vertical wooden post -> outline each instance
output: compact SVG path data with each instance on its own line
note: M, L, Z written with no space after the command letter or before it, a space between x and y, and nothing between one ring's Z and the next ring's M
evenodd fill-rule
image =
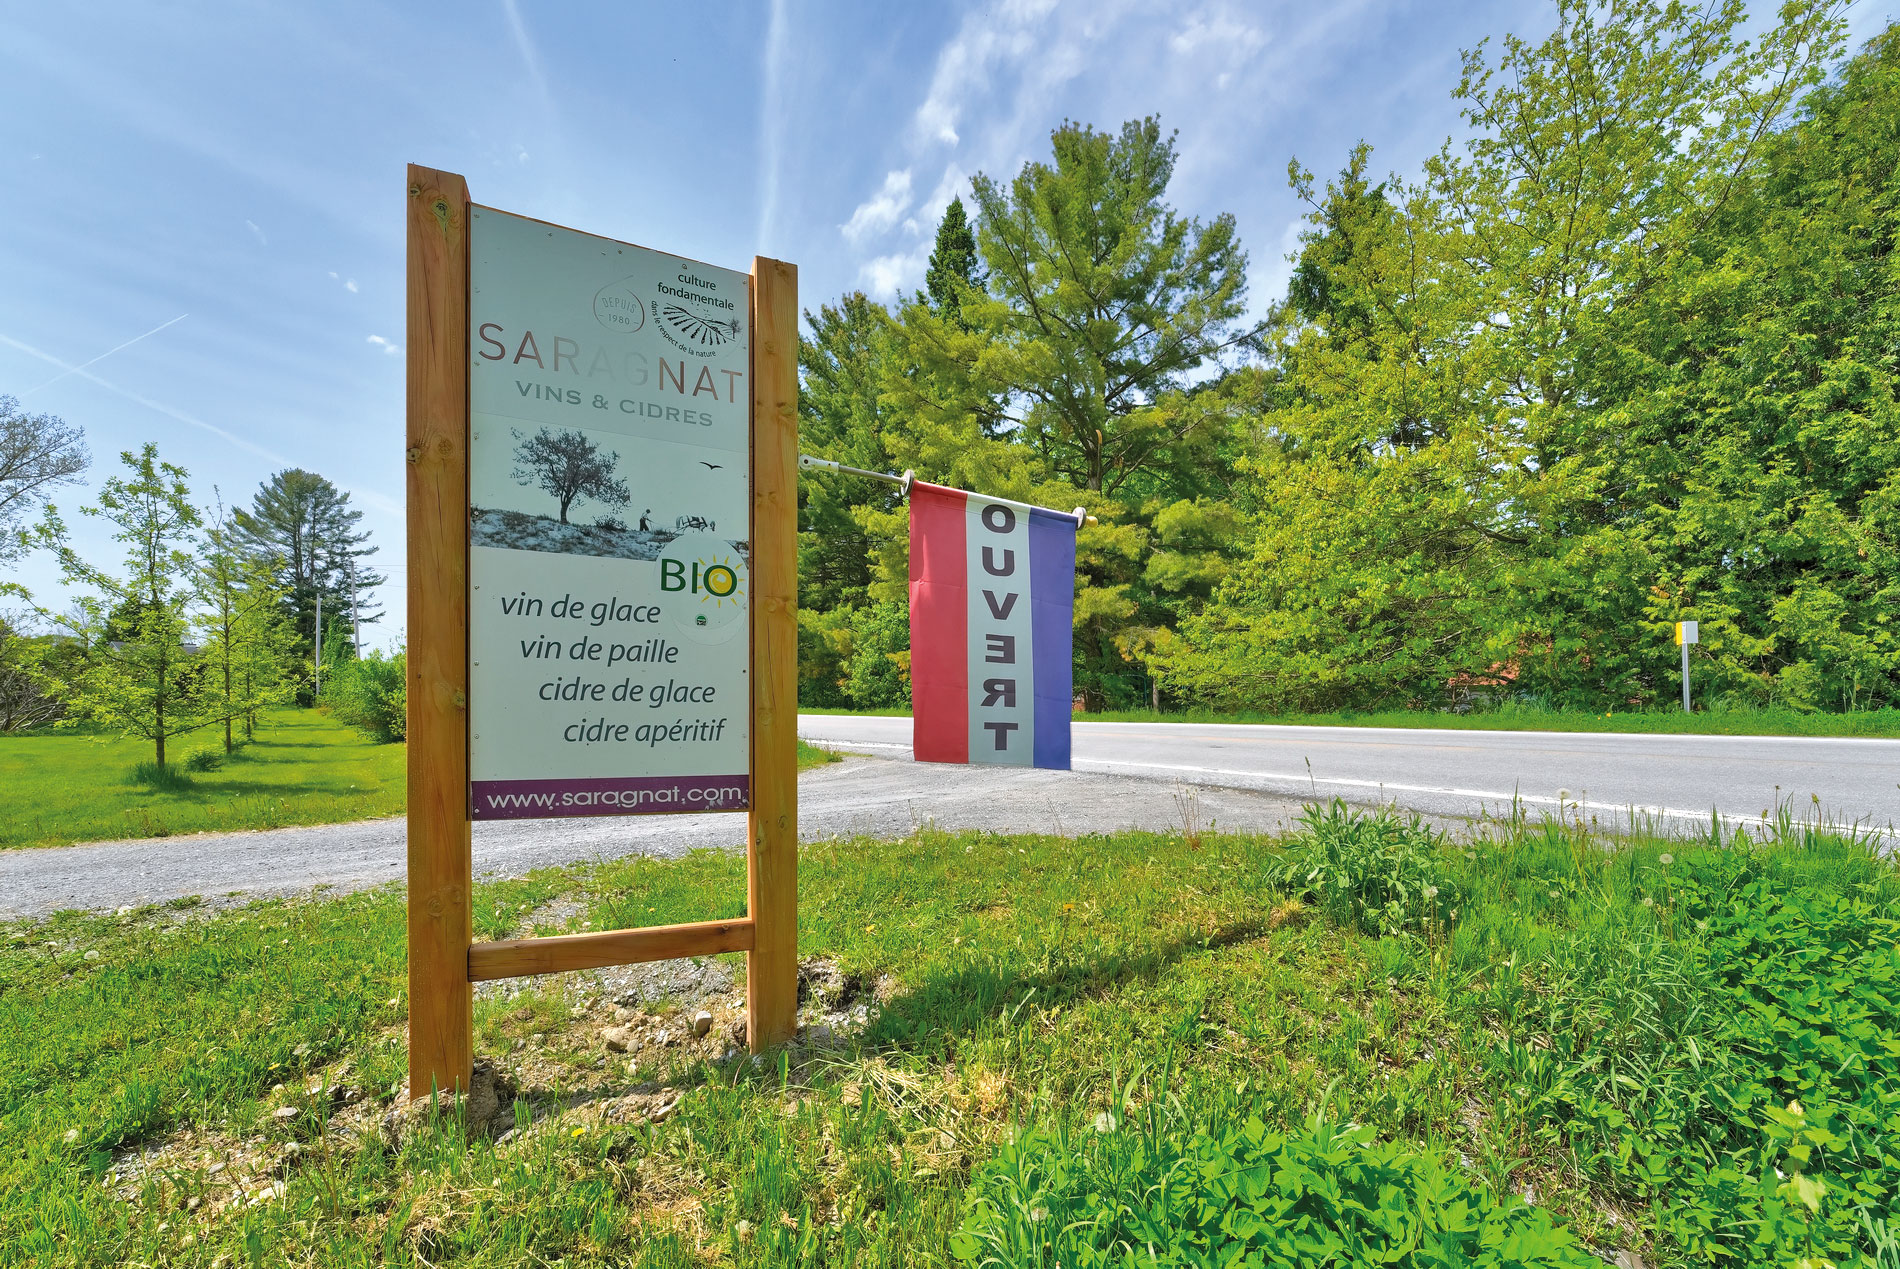
M407 260L407 457L408 924L411 1097L469 1087L472 1063L472 995L467 963L472 936L470 827L467 804L468 398L469 198L463 177L412 165L408 169Z
M747 1020L749 1045L753 1053L795 1037L797 1005L797 879L798 845L796 806L797 648L796 603L797 549L797 271L793 264L755 256L751 277L752 483L751 531L752 647L751 809L748 818L748 911L755 927L755 944L747 959Z

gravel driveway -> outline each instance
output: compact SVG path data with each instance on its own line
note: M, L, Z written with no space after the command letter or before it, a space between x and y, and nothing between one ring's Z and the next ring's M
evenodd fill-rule
M943 828L1078 835L1136 827L1157 830L1179 829L1189 813L1200 825L1235 831L1283 831L1297 817L1303 799L1284 795L1091 773L918 764L902 759L849 756L841 763L813 769L800 776L800 829L805 840L841 836L899 837L930 821ZM395 818L335 825L0 851L0 918L40 917L62 909L102 910L198 895L211 904L304 893L323 885L343 892L402 880L405 857L405 819ZM669 858L697 848L735 848L744 845L745 816L725 814L479 822L472 832L476 876L514 875L540 867L642 854Z

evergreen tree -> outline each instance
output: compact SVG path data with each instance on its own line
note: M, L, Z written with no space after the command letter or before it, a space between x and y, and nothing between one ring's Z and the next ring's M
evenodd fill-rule
M960 197L954 197L946 209L940 222L926 273L926 293L930 306L941 316L967 326L962 316L961 307L964 297L982 288L976 240Z
M1051 136L1053 162L1030 162L1007 184L981 174L972 182L978 213L974 237L985 272L978 283L949 282L961 303L948 314L932 301L905 306L884 398L909 425L896 444L899 462L934 480L1065 509L1080 501L1101 520L1078 535L1076 687L1091 707L1148 697L1148 676L1133 658L1150 631L1169 622L1179 594L1144 579L1153 516L1168 505L1220 493L1228 483L1236 418L1229 395L1200 381L1228 350L1245 347L1252 331L1242 325L1246 262L1228 214L1205 223L1178 215L1165 200L1176 157L1174 142L1153 118L1126 123L1118 134L1067 123ZM877 598L897 598L907 553L900 522L894 517L880 528ZM953 273L959 256L947 243L954 210L938 235L943 277Z
M355 613L364 625L378 621L382 612L364 598L387 579L366 563L376 552L368 531L357 528L363 513L349 505L349 496L320 475L300 469L286 469L261 485L250 509L237 509L233 516L233 543L270 571L306 655L313 652L318 595L326 613Z

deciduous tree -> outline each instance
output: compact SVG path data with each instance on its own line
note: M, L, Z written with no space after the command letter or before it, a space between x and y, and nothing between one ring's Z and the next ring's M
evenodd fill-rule
M0 396L0 565L18 557L26 547L25 525L32 512L53 488L73 482L87 469L90 460L81 429L49 413L28 414L13 396Z
M77 642L84 660L61 691L72 722L88 720L152 741L156 765L165 767L169 740L202 727L216 715L205 708L202 665L184 642L190 627L188 609L196 595L197 563L190 549L201 518L191 502L185 470L160 459L155 444L148 443L139 451L120 454L128 474L109 478L83 513L111 524L114 539L127 547L123 571L116 574L83 559L72 547L57 512L49 510L40 532L57 553L65 581L80 592L72 613L39 612ZM105 637L114 611L123 614L117 639Z

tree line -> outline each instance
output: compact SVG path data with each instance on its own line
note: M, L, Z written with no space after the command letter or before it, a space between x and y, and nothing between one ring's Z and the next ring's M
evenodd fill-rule
M261 484L248 507L227 507L216 489L208 506L194 500L187 471L162 459L154 443L120 455L123 471L106 479L80 514L103 522L124 552L117 565L82 554L50 493L82 476L90 462L81 430L52 415L26 413L13 398L0 398L0 564L39 548L53 553L72 600L60 610L39 603L15 581L0 582L0 592L25 603L25 610L0 619L0 730L84 723L146 739L161 770L176 756L167 747L181 735L218 728L226 755L255 736L265 710L291 702L311 704L321 687L325 703L387 737L403 734L400 657L359 659L356 631L382 616L366 596L386 579L369 562L376 550L347 494L316 473L287 468Z
M980 175L943 216L923 290L888 307L855 293L807 313L801 360L804 448L841 461L1064 508L1083 502L1099 520L1078 538L1076 688L1091 708L1156 704L1293 711L1446 707L1501 698L1596 710L1665 702L1677 689L1674 622L1700 621L1695 673L1705 700L1844 711L1900 704L1900 421L1894 394L1900 315L1893 244L1900 225L1900 49L1890 31L1846 57L1842 5L1799 0L1749 39L1742 5L1561 2L1551 36L1467 51L1454 92L1470 130L1409 175L1378 176L1362 143L1324 183L1296 159L1288 179L1309 210L1289 287L1247 322L1246 260L1231 216L1183 217L1165 201L1176 147L1153 118L1108 133L1069 123L1008 183ZM800 488L800 699L810 705L898 705L907 702L906 511L892 490L845 476L807 472Z

